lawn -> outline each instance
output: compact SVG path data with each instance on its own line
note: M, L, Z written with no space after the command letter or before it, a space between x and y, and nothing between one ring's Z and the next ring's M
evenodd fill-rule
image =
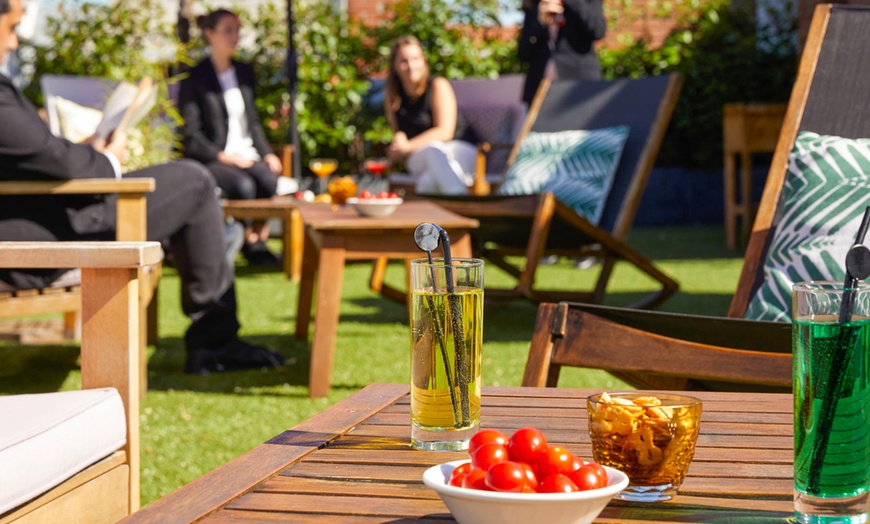
M386 300L367 289L368 264L351 264L345 274L331 395L311 401L307 396L309 345L293 337L297 286L285 279L282 273L244 267L239 263L237 288L243 337L281 351L292 363L286 370L241 372L205 377L184 376L182 335L187 323L178 305L178 277L168 268L160 285L160 344L150 349L148 394L141 404L142 504L147 504L373 382L406 382L408 378L408 338L405 307ZM663 310L718 315L726 313L740 270L743 255L725 249L722 227L705 226L636 229L629 242L682 284L680 292L663 306ZM485 385L520 385L537 306L524 302L485 305L483 381ZM74 345L18 348L0 341L0 394L78 388L80 381ZM605 303L621 306L654 287L646 276L624 265L618 265ZM579 287L592 282L597 270L578 270L566 261L542 268L540 282L555 287ZM620 382L602 371L569 369L562 372L560 385L609 389L624 387ZM509 281L493 267L487 267L486 285L505 285ZM389 270L387 279L399 284L404 277L399 265Z

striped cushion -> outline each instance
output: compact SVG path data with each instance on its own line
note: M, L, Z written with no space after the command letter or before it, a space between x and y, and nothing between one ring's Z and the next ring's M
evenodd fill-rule
M763 266L764 276L763 283L750 302L745 317L754 320L791 321L792 283L813 280L829 280L842 281L845 276L844 264L847 251L853 245L866 206L870 205L870 139L848 139L802 131L798 136L789 158L782 197L782 213Z
M504 195L522 195L552 192L554 196L591 222L597 224L601 216L629 130L628 125L592 130L575 130L549 133L531 132L522 141L515 160L508 170L504 183L497 192Z

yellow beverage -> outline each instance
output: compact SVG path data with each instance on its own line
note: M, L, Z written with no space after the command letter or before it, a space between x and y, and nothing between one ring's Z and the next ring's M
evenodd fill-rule
M467 445L467 439L477 430L480 420L482 331L483 323L483 289L457 286L452 295L442 289L439 293L431 289L413 290L411 308L411 398L412 444L425 449L461 449Z
M338 164L337 160L333 159L314 159L309 162L309 167L319 178L324 178L329 176L336 171Z

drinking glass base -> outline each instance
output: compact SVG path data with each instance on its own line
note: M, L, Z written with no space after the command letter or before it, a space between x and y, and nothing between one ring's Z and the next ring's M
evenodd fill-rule
M669 483L667 484L652 486L647 486L629 485L626 489L615 495L614 499L636 502L656 502L669 500L675 496L677 492L677 486Z
M870 520L870 513L868 513L868 502L870 502L870 494L866 493L855 496L830 498L817 497L796 491L794 496L795 512L795 522L802 524L867 524Z
M433 451L458 451L467 450L470 438L479 430L479 424L468 428L459 430L452 428L447 428L439 430L426 429L412 424L411 435L411 443L413 448L422 450Z

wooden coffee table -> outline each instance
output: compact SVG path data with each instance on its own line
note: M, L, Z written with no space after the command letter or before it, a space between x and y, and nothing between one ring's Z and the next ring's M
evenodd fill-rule
M242 523L258 524L283 522L308 523L365 524L406 522L444 524L455 522L435 492L422 484L421 476L428 467L448 461L468 458L465 452L414 451L410 444L409 387L405 384L373 384L126 518L123 524ZM787 523L793 518L792 442L793 402L791 394L691 392L704 401L696 452L685 480L674 500L660 503L637 503L612 500L595 522L611 524L726 522ZM481 426L511 432L528 424L540 428L552 444L558 444L588 460L591 453L585 397L601 390L560 388L483 387ZM545 514L538 522L548 522Z
M472 257L470 230L478 227L478 221L452 213L431 202L419 200L404 203L389 217L362 217L352 208L334 208L329 204L303 204L296 207L304 225L305 237L296 322L296 337L305 340L308 336L316 278L317 290L309 385L311 398L329 394L344 267L347 260L378 260L371 284L372 288L394 298L400 294L383 284L383 273L387 259L404 259L407 267L411 260L426 255L415 246L412 232L422 222L436 223L448 232L453 256L459 258Z

